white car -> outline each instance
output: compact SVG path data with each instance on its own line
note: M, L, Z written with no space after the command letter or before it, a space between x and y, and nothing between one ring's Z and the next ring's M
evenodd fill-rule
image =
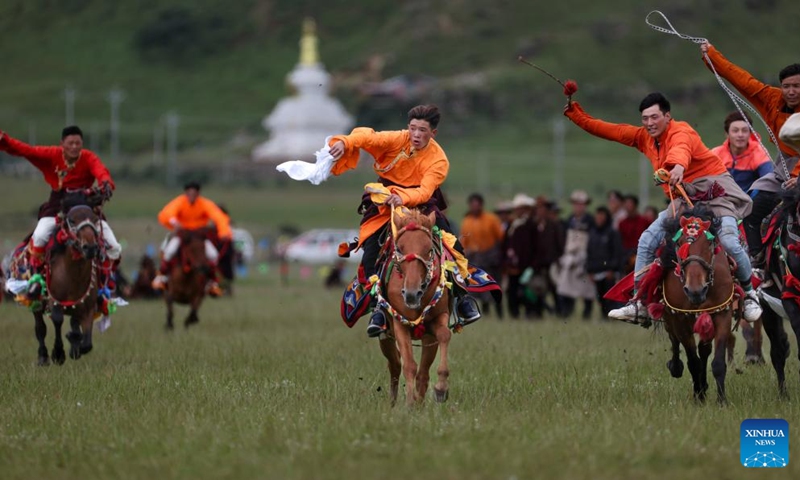
M315 229L304 233L290 242L285 248L285 256L288 261L316 264L333 264L340 260L346 260L352 262L360 262L362 254L360 250L354 253L347 259L341 259L338 255L339 244L343 242L353 242L358 236L358 230L348 229Z

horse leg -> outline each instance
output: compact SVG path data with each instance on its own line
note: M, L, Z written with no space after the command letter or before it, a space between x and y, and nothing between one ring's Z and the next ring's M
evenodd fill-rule
M704 367L703 363L698 355L698 349L693 334L689 332L683 336L682 342L686 353L688 368L692 377L694 397L698 402L704 402L707 386L703 387L702 371Z
M449 311L440 315L437 319L434 325L434 331L440 352L440 359L437 371L438 380L434 387L436 401L441 403L446 401L448 397L449 387L448 378L449 380L448 353L449 344L452 334L448 326Z
M80 323L79 319L76 315L72 315L70 319L71 331L66 335L70 343L70 358L77 360L81 357L80 344L82 339L82 335L80 329Z
M798 357L800 360L800 304L792 299L784 299L782 303L786 312L793 330L796 336L798 348Z
M762 316L763 329L770 341L770 358L777 377L779 391L779 395L784 398L788 398L785 382L785 364L789 354L789 344L788 337L783 324L783 319L771 310L768 306L764 305L764 310Z
M431 335L424 335L422 341L423 345L420 363L415 381L416 385L417 398L420 402L424 401L429 386L430 378L430 369L435 359L438 348L437 340Z
M47 330L45 321L43 311L34 311L35 327L35 334L39 344L38 353L38 366L46 366L50 364L50 360L48 356L48 351L45 342L46 334Z
M413 356L412 345L409 328L404 326L397 320L393 320L393 329L401 359L403 373L406 383L405 389L406 393L406 405L411 406L416 403L415 394L415 380L417 372L417 364Z
M167 309L167 315L166 330L170 331L174 329L173 318L174 320L174 307L172 298L170 294L166 292L165 298Z
M714 342L714 358L712 362L712 372L716 381L718 397L717 399L719 404L723 405L727 403L725 387L725 380L727 371L726 356L726 349L729 343L729 339L730 335L732 319L731 320L732 313L729 311L717 314L716 330L716 334Z
M82 338L80 348L80 353L83 355L87 354L92 351L93 348L92 337L94 321L94 309L88 308L83 314L81 322Z
M760 364L765 363L762 352L762 322L761 320L751 323L741 319L742 334L747 343L747 346L745 354L745 363L749 365Z
M701 364L700 373L701 387L705 398L709 386L707 377L708 369L708 359L711 355L713 346L712 342L700 342L698 345L698 355L700 359L700 366ZM725 350L723 346L723 362L724 360Z
M726 361L729 366L738 374L745 373L742 369L738 367L736 361L735 356L736 336L732 334L729 334L727 340L725 348L726 354Z
M394 339L390 338L382 338L379 340L381 350L386 359L387 359L390 376L390 398L392 407L396 404L398 392L399 381L401 370L401 363L398 349Z
M669 334L672 350L672 357L667 363L667 367L670 373L673 378L681 378L684 370L684 365L680 358L680 343L676 337L671 333Z
M61 365L65 362L66 358L63 342L62 331L62 327L64 320L64 313L61 307L53 306L51 313L51 318L54 328L55 336L54 345L51 356L53 360L56 364Z
M190 305L190 310L189 314L185 320L185 328L189 328L190 326L199 322L198 311L203 299L203 295L197 295L192 301Z

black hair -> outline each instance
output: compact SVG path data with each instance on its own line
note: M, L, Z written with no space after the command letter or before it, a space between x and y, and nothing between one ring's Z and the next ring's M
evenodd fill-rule
M729 130L732 123L738 121L745 121L750 125L752 125L752 120L749 115L745 112L734 111L727 115L724 121L724 131L727 133Z
M779 78L780 82L789 77L793 76L800 75L800 64L796 63L787 66L782 69L779 73Z
M658 92L654 92L647 95L641 102L639 106L639 113L646 109L654 105L658 105L662 113L666 114L671 111L671 107L670 103L662 93Z
M184 190L193 189L197 190L199 192L201 189L199 182L195 181L188 181L184 186Z
M633 194L629 194L624 197L624 200L628 200L632 201L635 205L637 207L640 205L638 196Z
M419 105L411 109L408 113L408 121L416 119L428 121L432 130L437 128L441 117L438 107L432 104L430 105Z
M484 205L484 198L481 194L477 193L474 193L468 196L468 203L472 203L473 201L477 201L482 205Z
M609 197L613 196L620 200L620 201L624 200L624 197L622 193L618 190L611 190L607 193L607 197Z
M68 126L63 129L62 132L61 139L63 140L67 137L73 135L77 135L81 137L82 140L83 138L83 133L81 129L77 126L73 125L72 126Z

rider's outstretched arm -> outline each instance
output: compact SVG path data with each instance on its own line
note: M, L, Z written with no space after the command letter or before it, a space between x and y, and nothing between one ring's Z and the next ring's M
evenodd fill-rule
M570 102L563 113L576 125L592 135L608 140L614 141L637 149L642 138L646 133L644 128L626 124L619 124L607 122L594 118L584 111L578 102Z

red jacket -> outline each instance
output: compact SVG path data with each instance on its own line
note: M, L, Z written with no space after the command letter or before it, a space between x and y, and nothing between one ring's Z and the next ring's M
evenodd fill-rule
M65 188L74 189L89 188L93 186L95 179L99 185L107 181L114 189L114 184L109 172L100 159L94 152L87 150L82 150L77 161L69 167L63 157L63 148L59 146L32 146L11 137L0 130L0 150L15 156L24 157L33 165L42 172L45 180L55 192Z

